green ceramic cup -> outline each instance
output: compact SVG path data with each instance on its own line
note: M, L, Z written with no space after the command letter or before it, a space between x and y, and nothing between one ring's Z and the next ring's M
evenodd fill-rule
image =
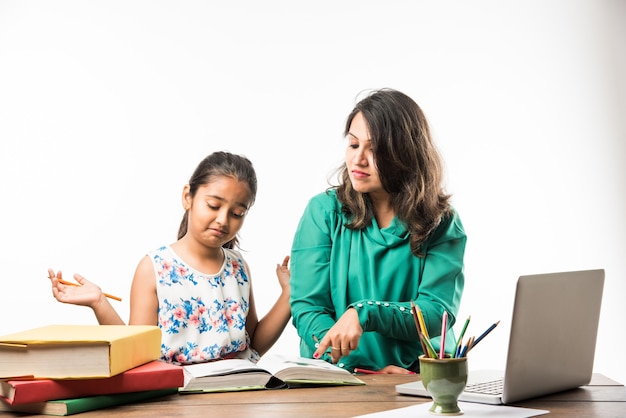
M463 411L458 407L458 398L466 386L468 374L467 361L467 357L459 358L452 358L436 359L420 356L420 374L422 383L433 399L433 405L428 411L433 414L447 416L462 415Z

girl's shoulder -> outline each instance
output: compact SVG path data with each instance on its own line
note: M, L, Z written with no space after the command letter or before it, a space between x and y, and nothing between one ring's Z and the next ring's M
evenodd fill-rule
M153 258L156 256L163 257L167 256L172 257L174 254L169 245L163 245L161 246L153 249L149 251L148 251L147 255L151 258Z
M236 249L228 248L223 247L222 249L226 258L239 260L239 261L243 262L244 261L243 256L242 256L240 251Z

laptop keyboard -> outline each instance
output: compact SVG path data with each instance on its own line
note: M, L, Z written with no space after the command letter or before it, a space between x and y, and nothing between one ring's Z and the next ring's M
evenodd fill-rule
M473 383L475 384L468 384L464 390L465 392L480 393L484 393L492 395L497 395L502 394L503 390L503 379L498 379L492 381Z

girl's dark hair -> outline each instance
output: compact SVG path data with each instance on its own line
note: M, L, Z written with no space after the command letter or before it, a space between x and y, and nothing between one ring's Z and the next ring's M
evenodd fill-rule
M374 160L383 188L389 193L396 216L407 225L410 236L411 252L417 256L423 256L422 245L429 235L438 225L443 217L451 213L449 202L450 196L443 191L443 164L439 153L432 140L427 119L418 104L404 93L391 89L381 89L375 91L357 103L347 119L345 127L344 136L348 135L352 120L360 112L366 121L371 139ZM347 226L352 229L361 229L371 224L373 215L368 195L354 191L345 163L337 169L339 183L336 187L338 198L342 205L342 210L350 220Z
M257 191L257 180L255 171L250 160L244 156L233 154L226 152L214 152L202 160L197 167L189 180L189 193L193 199L199 187L209 183L218 177L232 177L239 181L246 182L250 190L250 207L254 203ZM188 226L188 209L183 216L178 233L178 239L180 239L186 234ZM234 248L238 247L239 241L236 235L232 240L223 245L227 248Z

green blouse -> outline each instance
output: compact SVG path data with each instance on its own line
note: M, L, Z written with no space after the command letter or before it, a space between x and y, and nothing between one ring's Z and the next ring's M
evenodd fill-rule
M294 324L301 339L300 354L304 357L312 357L316 344L348 308L356 308L364 332L357 349L339 360L338 365L351 371L356 367L379 369L390 364L413 369L422 350L411 310L411 300L421 308L433 345L439 347L443 309L448 311L450 328L455 322L464 286L463 260L466 237L461 221L456 213L442 221L423 246L424 257L416 257L410 252L409 235L404 224L395 217L388 228L379 229L376 221L363 230L352 230L345 227L346 219L333 189L313 197L309 202L300 221L294 238L291 255L291 306ZM446 339L446 351L451 352L456 341L451 331ZM323 358L331 360L327 352Z

